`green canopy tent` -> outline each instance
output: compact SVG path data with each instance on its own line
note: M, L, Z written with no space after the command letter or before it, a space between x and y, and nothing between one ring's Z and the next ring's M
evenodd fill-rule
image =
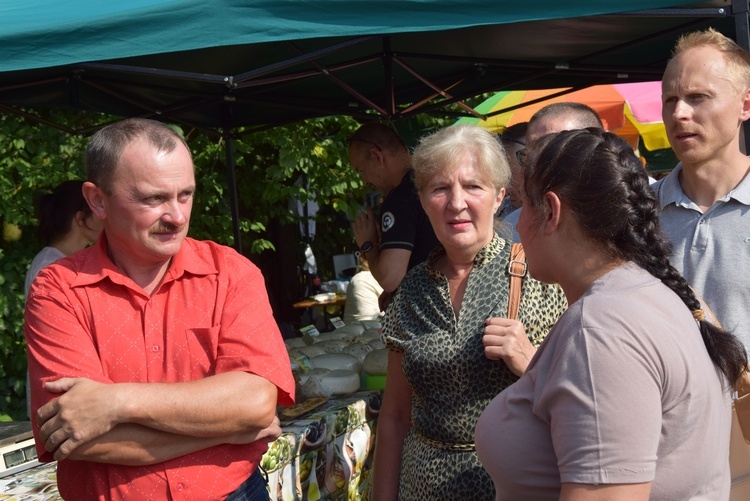
M676 37L686 30L711 26L747 42L747 0L714 1L687 8L672 0L630 0L626 2L605 2L598 0L517 2L481 0L263 0L134 0L127 2L31 0L0 3L0 111L37 119L34 108L57 107L98 111L113 115L147 117L217 132L227 138L227 161L230 178L236 242L240 242L231 141L240 126L245 133L313 117L347 114L361 120L379 119L395 121L422 113L446 113L445 106L486 92L522 88L583 87L599 83L659 79ZM475 113L466 105L466 114Z

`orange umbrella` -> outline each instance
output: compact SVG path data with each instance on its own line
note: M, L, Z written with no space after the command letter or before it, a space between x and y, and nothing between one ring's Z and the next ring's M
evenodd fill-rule
M613 132L622 137L635 149L638 145L640 136L647 150L652 151L670 147L661 117L661 81L603 85L598 85L567 93L565 88L521 91L500 91L476 107L475 111L488 118L484 120L472 117L461 118L457 123L480 125L495 133L500 133L508 126L528 121L535 112L547 105L556 102L581 102L593 108L600 116L606 130Z

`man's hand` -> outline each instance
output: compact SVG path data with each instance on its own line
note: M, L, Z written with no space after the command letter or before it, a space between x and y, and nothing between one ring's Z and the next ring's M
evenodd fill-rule
M518 321L505 318L489 318L486 322L485 332L483 338L483 342L485 349L485 356L492 360L503 360L514 375L521 376L525 371L536 350L529 340L522 323Z
M40 427L40 435L47 451L54 452L54 458L59 461L66 458L78 447L109 432L118 423L116 416L116 400L111 390L113 386L82 378L63 378L45 385L45 389L53 393L62 393L62 395L39 408L36 415L37 422Z
M365 242L370 241L375 243L379 243L379 228L378 221L371 208L368 207L365 211L359 213L352 224L353 230L358 247L361 247Z

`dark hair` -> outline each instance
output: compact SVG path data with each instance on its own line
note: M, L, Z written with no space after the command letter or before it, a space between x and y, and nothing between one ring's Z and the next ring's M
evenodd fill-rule
M380 150L386 150L391 152L395 152L399 150L407 150L404 142L395 130L383 124L376 122L370 122L362 125L349 139L350 148L355 143L359 143L376 147Z
M130 118L109 125L99 130L90 138L86 150L86 165L87 179L107 193L112 193L114 175L121 155L125 147L138 138L144 138L161 152L172 152L180 142L185 146L190 154L190 150L183 138L175 131L165 124L153 120L137 118Z
M543 107L534 114L529 121L530 125L542 118L547 117L569 116L575 119L579 129L594 127L603 129L603 124L597 112L592 108L585 104L577 102L556 102Z
M50 246L58 241L70 231L77 212L83 212L86 218L90 216L92 212L82 193L83 181L78 180L64 181L51 192L41 197L38 207L39 224L38 229L38 241L43 246Z
M616 135L594 128L566 131L541 138L532 152L528 167L524 171L524 186L526 201L531 207L544 207L543 198L546 193L554 192L570 209L586 237L597 243L604 252L613 257L637 263L675 292L694 314L701 309L701 303L687 282L670 263L671 246L662 234L658 218L659 213L657 196L650 187L646 172L630 146ZM747 355L741 342L731 334L699 317L700 332L711 359L733 385L747 366Z
M528 122L522 122L506 127L498 137L498 139L505 148L513 143L514 143L526 146L525 138L528 127Z

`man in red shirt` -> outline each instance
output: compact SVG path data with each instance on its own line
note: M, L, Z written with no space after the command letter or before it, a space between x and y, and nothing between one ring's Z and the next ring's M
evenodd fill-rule
M44 269L33 284L27 303L25 334L27 339L35 436L41 461L58 460L58 487L63 498L72 500L145 499L201 500L269 499L258 465L268 443L281 434L275 405L294 403L294 383L284 345L269 304L262 275L252 263L229 247L186 238L195 188L194 169L191 154L183 139L167 126L150 120L128 119L103 128L91 138L86 152L87 178L82 191L94 213L105 225L98 243Z

